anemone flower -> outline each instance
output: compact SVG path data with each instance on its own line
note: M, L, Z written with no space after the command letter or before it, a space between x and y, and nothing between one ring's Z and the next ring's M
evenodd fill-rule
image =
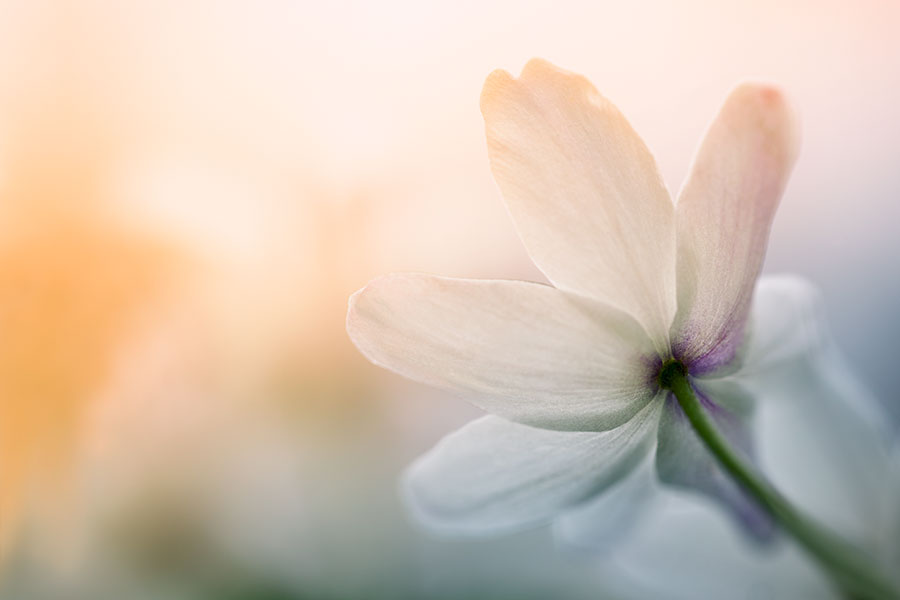
M481 100L493 173L529 254L551 283L461 280L420 274L396 274L377 279L351 297L348 315L349 336L368 359L411 379L460 392L489 414L448 436L409 469L404 483L411 510L429 527L446 532L481 533L509 531L550 521L600 495L634 471L655 451L655 477L665 484L690 489L715 499L752 538L764 542L772 538L776 519L833 571L847 590L860 574L842 552L829 552L840 544L815 529L749 468L754 453L748 423L753 403L753 375L766 366L742 360L753 353L753 338L770 339L780 321L748 320L753 297L805 293L804 285L756 285L765 252L770 225L795 159L799 139L793 112L777 88L747 83L733 90L707 132L687 180L674 204L647 148L619 111L584 78L534 59L517 80L501 70L488 76ZM785 359L803 339L779 339L778 346ZM803 330L788 329L782 335L803 338Z

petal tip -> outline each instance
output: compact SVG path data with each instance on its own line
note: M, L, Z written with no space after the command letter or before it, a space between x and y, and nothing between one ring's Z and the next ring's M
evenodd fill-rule
M799 149L800 133L798 113L789 98L781 88L770 83L744 82L732 90L723 108L723 113L736 122L749 120L770 138L780 140L778 146L784 154L786 159L792 162L795 158Z
M363 296L369 288L370 283L351 294L348 300L347 312L345 320L345 328L352 343L359 349L361 349L360 342L361 328L361 318L359 312L359 305Z
M578 73L564 69L542 58L533 58L523 68L520 80L532 86L541 86L554 87L562 90L568 88L570 93L574 93L575 96L582 95L594 100L598 105L603 105L602 97L587 77Z
M345 322L345 327L352 342L365 355L372 360L365 348L364 340L367 316L365 315L366 309L375 295L379 294L392 280L396 280L398 276L394 273L374 278L348 298L348 307Z
M764 105L773 106L787 103L785 95L781 88L771 83L763 82L746 81L737 85L731 95L739 95L754 99Z
M491 108L504 94L509 87L515 84L516 80L510 73L502 69L496 69L490 73L484 82L480 99L480 107L483 115L487 115Z
M573 74L540 57L534 57L527 62L522 71L521 76L522 79L530 79L540 77L543 75L571 75Z
M489 74L484 83L480 103L483 114L487 112L493 105L515 86L521 86L525 89L536 90L544 88L551 88L564 89L569 88L592 98L599 97L599 93L586 77L561 68L542 58L532 58L524 66L519 77L514 77L506 70L498 69Z

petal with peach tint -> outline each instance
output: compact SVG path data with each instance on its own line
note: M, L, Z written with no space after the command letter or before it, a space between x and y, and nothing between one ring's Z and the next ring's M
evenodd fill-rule
M674 353L686 363L693 374L710 373L732 361L741 342L754 285L763 262L770 226L796 156L798 139L796 123L787 102L776 89L746 83L733 91L707 133L695 160L691 173L679 197L676 210L678 250L677 270L678 310L672 330Z
M524 243L533 260L555 286L599 299L632 314L647 330L660 352L667 350L669 325L675 312L675 241L674 208L651 153L617 108L597 92L585 78L557 68L542 60L531 60L517 80L504 71L493 72L485 82L481 100L492 170Z

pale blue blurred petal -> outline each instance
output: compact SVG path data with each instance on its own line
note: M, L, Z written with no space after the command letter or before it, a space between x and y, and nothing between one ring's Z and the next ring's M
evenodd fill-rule
M402 484L406 501L417 520L433 531L454 535L484 535L512 531L547 522L563 510L589 500L628 474L652 448L662 403L658 400L651 403L624 426L605 432L561 432L534 428L491 416L478 419L446 437L408 469Z
M757 376L770 376L799 368L797 362L805 363L811 360L826 361L828 385L842 398L842 402L851 405L858 418L863 419L883 437L888 437L889 423L881 405L865 385L861 384L831 335L822 295L812 283L800 277L782 275L764 277L757 283L747 342L742 351L742 366L732 379L752 383L760 380Z
M864 412L858 411L858 400L866 391L829 353L799 362L793 368L757 378L755 382L759 404L757 411L760 459L767 477L792 501L814 517L861 544L871 548L883 525L878 517L882 515L890 471L887 443L880 430L872 425Z
M828 343L828 329L824 306L820 293L810 282L795 276L766 276L757 281L747 332L747 338L741 353L743 363L740 372L745 376L774 369L791 368L791 362L822 350Z
M812 285L795 277L764 278L758 286L753 311L753 327L742 370L727 379L742 383L757 399L757 447L764 472L782 492L802 508L842 533L870 547L882 525L876 515L882 515L890 469L887 419L866 386L858 380L830 336L821 297Z

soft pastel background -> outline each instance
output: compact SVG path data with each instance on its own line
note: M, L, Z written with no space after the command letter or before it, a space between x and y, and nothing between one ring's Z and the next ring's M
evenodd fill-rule
M822 286L835 334L850 360L899 423L895 341L900 335L900 168L900 4L893 2L420 2L3 2L0 6L0 544L5 550L2 598L597 598L605 584L591 559L558 553L546 530L481 543L432 540L407 524L395 491L402 466L477 412L461 401L376 370L354 351L344 332L346 297L374 276L391 271L414 270L461 276L540 279L516 238L489 172L478 100L482 80L494 67L517 71L534 55L585 74L623 110L654 152L670 188L676 191L700 137L731 85L748 78L776 81L786 89L803 114L804 148L773 230L766 271L802 273Z

